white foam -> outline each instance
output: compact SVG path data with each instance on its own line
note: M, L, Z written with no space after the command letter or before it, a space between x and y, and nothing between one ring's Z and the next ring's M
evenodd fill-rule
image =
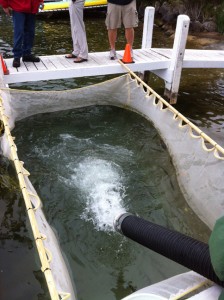
M89 157L81 161L75 169L72 178L73 182L81 191L84 195L83 197L86 201L85 209L80 218L87 220L91 220L97 230L109 231L113 231L113 224L114 218L120 214L125 212L126 210L123 203L123 199L125 195L125 189L122 183L122 170L120 166L110 161Z

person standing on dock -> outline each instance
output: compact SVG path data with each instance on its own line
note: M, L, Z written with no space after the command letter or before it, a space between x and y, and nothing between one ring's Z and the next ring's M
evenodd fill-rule
M83 19L83 15L84 5L85 0L73 0L70 2L69 9L71 27L71 31L73 43L73 50L71 54L68 54L64 57L69 58L74 58L74 63L79 63L84 62L88 60L88 48L86 35L85 26Z
M7 15L10 16L12 11L13 24L14 32L14 36L13 55L14 53L13 67L17 68L20 67L20 61L21 57L24 62L39 62L40 58L32 54L32 49L34 41L35 33L35 17L40 5L44 6L43 0L0 0L0 4Z
M138 26L138 15L136 5L136 0L108 0L107 12L106 21L105 21L107 28L108 32L108 36L110 47L110 59L112 60L116 59L116 50L115 45L117 37L117 29L121 27L121 23L123 23L125 30L125 35L127 43L131 46L131 54L133 58L132 46L134 41L134 28Z

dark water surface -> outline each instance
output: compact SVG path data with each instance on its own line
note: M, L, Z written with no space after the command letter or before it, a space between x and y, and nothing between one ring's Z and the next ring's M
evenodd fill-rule
M149 220L177 230L201 240L207 241L210 233L206 226L202 224L185 202L178 186L174 169L166 148L155 130L148 121L133 113L113 107L89 107L60 113L44 114L34 116L17 123L13 133L16 137L16 142L20 159L25 161L25 166L31 173L30 179L42 199L46 216L52 226L56 229L62 249L68 259L77 291L79 300L100 299L115 300L123 297L140 288L186 270L178 265L125 239L113 231L112 222L114 214L122 210L136 213ZM39 299L50 299L40 267L36 251L14 169L11 162L1 156L0 169L0 219L1 223L0 272L0 300ZM178 102L175 107L214 139L224 146L222 133L224 116L223 93L223 70L183 70ZM40 55L68 53L71 49L70 27L68 15L64 14L53 18L42 18L37 20L37 28L35 52ZM89 51L104 51L108 49L107 34L104 23L105 15L88 13L85 17ZM20 88L53 90L72 88L96 83L110 77L96 77L30 83L25 85L17 84L12 87ZM12 41L11 20L0 14L0 50L7 58L12 55L11 49ZM154 29L153 47L171 47L173 41L156 28ZM164 82L152 75L149 84L163 95ZM140 47L142 36L142 23L136 31L135 48ZM124 33L119 31L118 48L125 48ZM216 47L223 47L222 42Z

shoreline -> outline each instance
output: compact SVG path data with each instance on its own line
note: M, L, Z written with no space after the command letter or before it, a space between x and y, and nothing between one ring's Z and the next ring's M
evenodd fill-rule
M188 36L187 41L196 43L198 45L202 46L206 46L224 43L224 36L221 34L217 32L201 32L199 33L189 32ZM224 46L223 44L223 48L224 50Z

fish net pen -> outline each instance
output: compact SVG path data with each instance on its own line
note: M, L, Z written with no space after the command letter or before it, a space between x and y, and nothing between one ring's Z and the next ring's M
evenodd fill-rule
M224 149L180 113L147 85L135 74L129 70L128 74L94 85L76 89L57 91L30 91L13 89L2 87L0 91L0 117L2 125L1 148L2 154L14 162L21 189L41 262L41 269L45 275L49 290L52 299L76 299L76 297L66 264L61 253L59 244L43 213L41 201L29 179L29 173L24 167L17 154L16 142L10 133L18 121L36 114L47 113L96 105L110 105L133 111L150 121L157 130L166 145L175 168L178 182L181 190L187 202L197 215L212 230L215 222L224 212L223 186L224 166Z

